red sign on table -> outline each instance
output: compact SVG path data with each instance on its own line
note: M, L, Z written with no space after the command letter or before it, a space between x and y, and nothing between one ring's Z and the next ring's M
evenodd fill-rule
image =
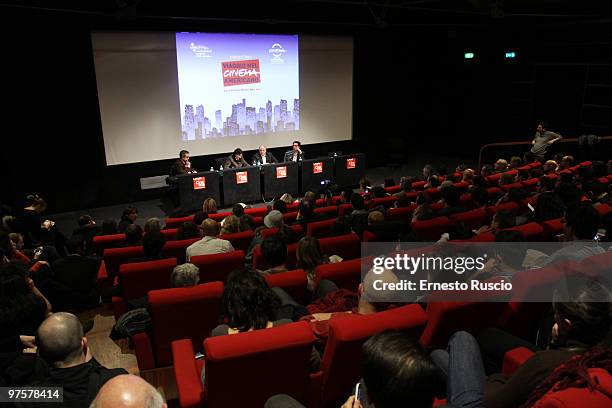
M314 162L313 165L313 174L319 174L323 172L323 162Z
M246 171L242 171L240 172L236 172L236 183L239 184L243 184L248 182L248 172Z
M287 166L281 166L276 168L276 177L277 179L286 178L287 176Z
M193 186L194 190L205 189L206 189L206 179L203 175L202 177L194 177L193 180Z
M346 161L346 168L349 169L355 169L356 167L356 158L348 158Z

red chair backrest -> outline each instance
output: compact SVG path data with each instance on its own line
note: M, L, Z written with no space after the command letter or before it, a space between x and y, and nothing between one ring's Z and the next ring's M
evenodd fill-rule
M333 255L338 255L344 260L348 260L360 257L361 243L359 238L355 233L345 235L334 237L323 238L319 240L322 254L330 256Z
M209 218L210 218L219 222L220 222L226 217L233 214L232 212L222 212L218 213L208 214Z
M411 206L399 208L394 208L387 210L386 215L386 221L403 221L410 222L412 218L412 215L416 207L417 206L411 205Z
M427 241L436 241L440 238L441 234L447 232L451 225L450 221L447 217L443 216L441 217L437 217L429 220L419 221L412 222L411 225L414 232L420 240Z
M418 304L412 304L390 310L368 315L357 315L333 316L329 323L329 335L325 350L322 358L321 367L323 374L322 406L340 406L362 375L361 366L361 351L363 343L372 336L385 330L400 330L410 336L418 338L426 325L427 319L426 314Z
M511 212L516 215L520 208L519 204L515 202L504 202L506 203L499 204L499 205L486 207L487 214L491 217L498 211L502 210L506 210Z
M320 265L315 269L315 284L318 284L321 280L325 279L333 281L339 288L357 292L357 289L361 281L361 258L354 259L336 263L332 263Z
M301 224L295 224L288 227L293 230L296 235L296 237L300 238L304 236L304 230ZM268 228L261 231L261 235L262 239L264 239L277 233L279 229L277 228Z
M607 204L600 204L593 207L597 210L597 211L602 217L605 216L611 212L612 212L612 206L611 206Z
M186 258L186 251L187 247L196 242L200 240L200 238L190 238L192 239L169 241L165 243L162 253L165 257L175 257L179 264L185 262Z
M509 184L501 186L501 189L505 191L508 191L512 189L518 189L523 188L523 184L519 182L517 182L515 183Z
M425 191L425 192L429 197L430 200L435 201L439 200L441 197L441 191L437 188L430 188L426 190Z
M190 216L175 218L168 217L165 221L165 228L176 228L183 224L185 222L193 221L194 217L194 215L190 215Z
M285 224L292 224L296 220L298 212L296 211L291 211L293 212L288 212L283 214L283 220Z
M537 189L538 184L539 180L538 178L532 178L521 182L521 183L524 188L529 191L533 191Z
M535 222L524 224L519 226L506 229L507 230L519 231L527 241L541 241L544 236L544 232L543 228L539 224Z
M262 407L268 398L277 394L287 394L304 404L308 401L309 385L308 369L314 338L308 322L298 322L267 329L258 330L230 335L207 338L204 342L206 375L205 380L206 406L212 408L243 407Z
M580 262L580 269L590 276L599 276L604 274L605 272L608 277L611 271L612 259L612 254L611 250L601 254L595 255L585 258Z
M150 291L148 297L149 306L152 322L152 341L157 367L172 365L171 345L172 341L186 338L190 338L199 351L204 339L210 336L212 329L217 326L220 312L220 304L224 286L222 282L213 282L190 287L165 289Z
M220 235L218 238L230 241L234 249L239 250L247 251L248 248L254 236L254 232L250 230L246 231L240 232L237 233L227 234Z
M353 210L353 208L351 204L340 204L338 207L338 214L339 216L350 215L350 214Z
M502 195L503 193L501 189L496 187L489 187L491 188L487 188L487 192L490 199L493 199L498 197Z
M543 222L541 225L543 229L543 233L545 240L553 242L557 241L556 240L556 235L563 233L563 223L561 222L561 218L557 218L559 219L550 220Z
M178 261L174 258L168 258L159 260L124 264L120 266L119 277L122 290L122 297L127 300L140 298L146 296L150 290L169 288L171 286L170 278L172 272Z
M420 181L416 182L413 182L411 185L413 189L418 191L419 190L423 190L426 184L427 184L426 181Z
M108 276L111 280L118 275L120 265L131 259L135 258L144 257L143 246L130 246L132 247L110 248L103 250L103 258Z
M165 228L167 229L162 229L161 232L166 238L168 240L175 240L177 235L178 229L176 228L169 228L171 229Z
M294 300L300 304L305 304L307 292L307 276L304 270L300 269L268 275L263 276L270 287L279 287L286 291Z
M592 378L592 383L598 385L592 390L587 387L575 388L573 387L555 391L550 391L534 404L532 408L565 408L598 407L603 408L612 406L612 374L601 368L588 368L588 375Z
M307 228L306 235L309 236L313 236L319 238L327 237L332 236L332 227L335 223L337 219L331 219L327 220L314 222L307 224Z
M472 229L477 229L482 226L486 224L488 220L487 212L483 208L479 208L474 210L453 214L448 217L454 224L458 223L463 222L467 228Z
M244 213L249 215L253 217L258 217L265 216L268 212L268 211L267 207L258 207L256 208L249 208L244 210Z
M120 234L104 235L94 236L92 242L94 250L100 257L103 253L106 248L112 248L121 247L125 242L125 234Z
M376 207L381 205L385 207L386 208L391 208L397 200L397 197L393 196L387 196L389 197L376 198L372 199L369 203L369 208L371 208Z
M401 190L401 186L399 185L396 185L387 187L384 188L387 193L392 194L399 192Z
M336 206L327 206L325 207L315 208L314 210L314 214L325 214L335 216L338 214L338 207Z
M190 261L200 269L200 283L219 281L226 282L228 276L232 271L244 267L245 259L245 253L241 249L227 253L223 253L206 255L193 256Z

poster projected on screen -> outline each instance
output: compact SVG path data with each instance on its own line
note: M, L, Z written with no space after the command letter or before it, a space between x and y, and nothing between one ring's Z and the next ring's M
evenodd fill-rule
M182 141L188 141L291 131L300 129L299 67L298 35L219 34L215 33L176 33L176 50L182 136Z

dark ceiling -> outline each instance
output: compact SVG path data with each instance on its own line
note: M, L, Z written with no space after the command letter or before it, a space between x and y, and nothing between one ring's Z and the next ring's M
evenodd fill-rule
M612 15L612 2L607 0L389 0L304 0L246 1L242 0L213 2L189 0L172 1L130 0L53 1L27 1L0 1L0 10L18 15L49 15L98 21L102 20L129 21L211 22L289 24L300 26L344 26L385 28L419 26L470 26L500 22L520 25L525 24L548 25L609 23Z

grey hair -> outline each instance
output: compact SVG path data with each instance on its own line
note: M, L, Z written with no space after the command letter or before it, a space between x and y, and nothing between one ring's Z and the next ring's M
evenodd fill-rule
M161 229L161 222L159 218L153 217L147 220L145 224L143 229L145 233L149 233L155 231L160 231Z
M199 283L199 268L195 265L191 263L184 263L186 264L179 265L174 268L171 277L171 287L181 287L194 286Z

